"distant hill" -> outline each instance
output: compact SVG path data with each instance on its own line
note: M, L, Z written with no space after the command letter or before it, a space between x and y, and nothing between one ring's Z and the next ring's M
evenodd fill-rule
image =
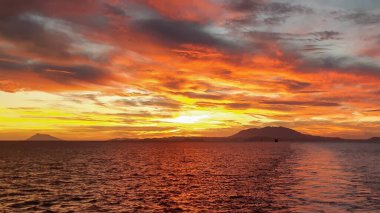
M373 137L369 139L368 140L368 141L379 142L380 142L380 137Z
M300 138L309 136L291 129L283 127L265 127L263 128L252 128L244 130L241 131L231 136L231 137L238 138L242 138L261 137L265 137L286 138Z
M269 127L259 128L252 128L244 130L241 131L229 137L230 138L242 140L272 140L277 139L287 141L328 141L343 140L345 139L338 138L315 136L301 133L292 129L283 127L273 127L267 126Z
M40 134L38 133L34 135L27 139L25 140L30 141L62 141L62 140L53 136L46 134Z
M380 142L380 138L362 139L347 139L336 137L328 137L305 134L289 128L278 126L280 127L273 127L269 126L262 128L252 128L243 130L235 134L228 137L184 137L180 136L159 138L144 138L140 139L128 138L119 138L108 140L111 142L128 142L126 141L135 142L178 142L183 141L188 142L192 141L197 142L203 141L204 142L223 141L227 142L244 141L273 141L277 138L280 142L283 141L313 142L311 141L320 142L326 141L337 142L348 142L371 141Z

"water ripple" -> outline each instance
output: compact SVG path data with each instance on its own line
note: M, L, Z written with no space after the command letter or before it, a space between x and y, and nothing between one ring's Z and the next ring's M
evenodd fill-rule
M321 143L209 143L202 142L154 143L0 143L0 210L7 212L133 212L192 212L197 211L210 212L320 212L350 212L354 211L375 212L380 208L380 169L377 165L380 159L380 144L338 143L325 144Z

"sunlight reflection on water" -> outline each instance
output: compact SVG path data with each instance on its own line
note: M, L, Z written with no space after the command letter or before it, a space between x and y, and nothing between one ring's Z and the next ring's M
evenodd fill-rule
M353 211L374 212L380 208L380 169L377 163L380 162L380 144L340 143L275 143L208 143L204 142L148 143L97 143L93 142L77 143L0 143L0 209L7 211L79 211L83 212L116 211L205 211L312 212L322 210L328 212L340 212Z

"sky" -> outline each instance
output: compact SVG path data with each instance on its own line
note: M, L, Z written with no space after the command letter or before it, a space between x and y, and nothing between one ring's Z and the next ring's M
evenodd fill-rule
M0 140L11 140L24 139L36 133L46 133L65 139L74 140L179 136L227 136L245 128L271 126L285 126L308 134L354 138L367 138L380 135L380 0L190 0L186 1L170 0L1 0L0 17Z

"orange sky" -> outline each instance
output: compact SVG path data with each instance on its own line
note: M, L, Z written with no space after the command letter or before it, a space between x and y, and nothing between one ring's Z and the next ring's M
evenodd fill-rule
M25 1L3 0L0 12L0 139L23 139L37 132L51 134L66 139L105 139L123 137L154 137L180 135L226 136L244 128L280 125L311 134L352 138L366 138L380 135L380 50L380 4L370 0L361 1L351 0L313 1L291 0L276 1L268 0L198 0L188 1L166 0L81 0L79 5L75 0L58 1L32 0Z

